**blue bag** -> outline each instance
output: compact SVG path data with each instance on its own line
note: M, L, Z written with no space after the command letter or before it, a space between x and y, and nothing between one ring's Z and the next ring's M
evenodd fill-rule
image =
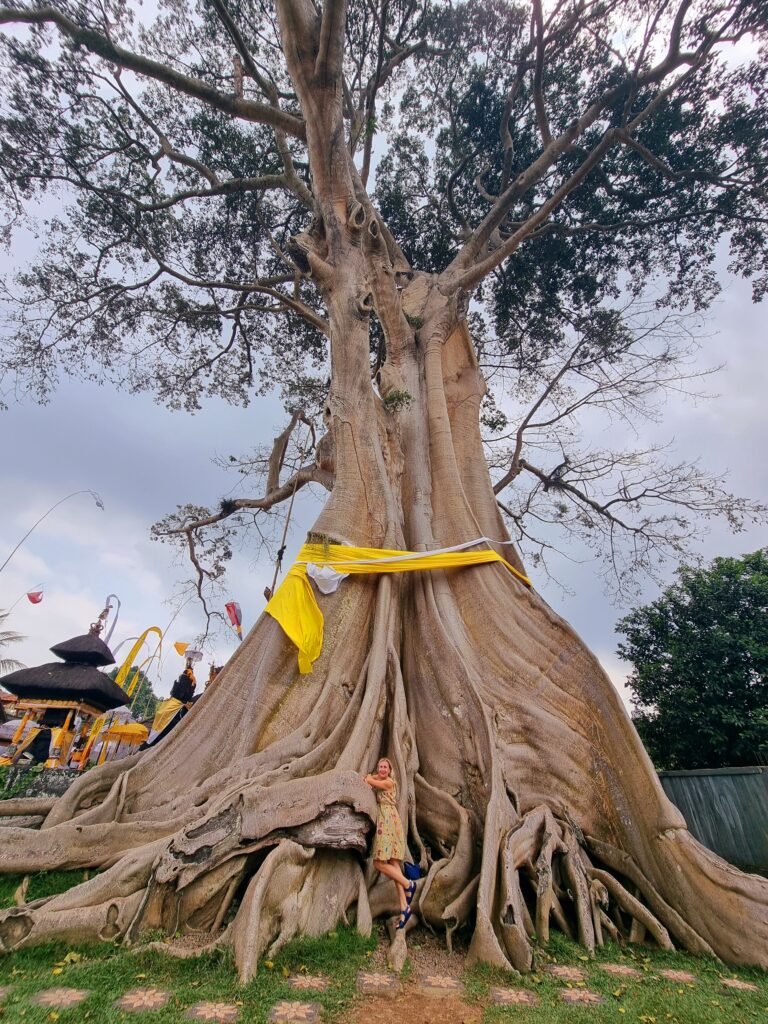
M419 880L421 876L421 872L418 865L410 862L403 862L403 873L408 880L413 881Z

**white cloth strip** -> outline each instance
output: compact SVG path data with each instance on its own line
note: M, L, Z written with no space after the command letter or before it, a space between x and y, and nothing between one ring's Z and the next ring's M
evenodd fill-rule
M326 565L320 566L313 563L307 562L306 567L308 576L313 579L319 590L326 595L335 592L342 581L348 577L349 573L340 573Z
M513 541L492 540L486 537L481 537L457 545L421 552L412 552L402 555L365 559L352 560L348 559L329 559L327 564L338 565L358 565L402 562L417 559L428 556L461 551L482 543L502 545L514 544ZM316 564L301 560L297 560L295 564L304 565Z

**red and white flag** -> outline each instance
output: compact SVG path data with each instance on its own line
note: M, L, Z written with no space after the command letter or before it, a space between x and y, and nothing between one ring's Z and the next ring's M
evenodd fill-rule
M242 615L239 603L232 601L225 604L225 608L228 614L230 621L240 640L242 640Z
M26 595L31 604L38 604L42 601L44 594L42 590L36 591L29 591Z

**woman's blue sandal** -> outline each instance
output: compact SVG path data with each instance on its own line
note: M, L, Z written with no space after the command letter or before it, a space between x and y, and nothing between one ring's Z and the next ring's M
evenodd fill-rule
M406 897L408 906L410 907L416 892L417 884L415 880L406 888Z
M409 905L406 909L400 912L400 920L397 926L396 930L401 930L405 928L410 917L412 912Z

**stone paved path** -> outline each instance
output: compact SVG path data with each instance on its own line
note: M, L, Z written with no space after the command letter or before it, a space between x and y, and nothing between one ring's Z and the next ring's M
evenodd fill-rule
M396 996L399 990L398 976L393 973L389 973L365 971L360 971L357 976L357 990L363 995L388 996Z
M320 1004L295 1001L281 1001L273 1007L267 1019L270 1024L316 1024L320 1019L322 1008Z
M560 997L563 1002L574 1005L595 1005L603 1003L603 997L597 993L592 992L586 989L564 989L560 991Z
M697 981L697 977L690 973L685 971L666 969L658 970L658 974L664 978L671 981L688 984L695 984Z
M63 987L57 987L44 990L33 996L31 1001L37 1005L55 1010L62 1009L68 1009L78 1005L88 997L89 991Z
M189 1020L208 1022L212 1024L232 1024L238 1020L239 1014L239 1008L234 1004L214 1002L201 1002L192 1006L185 1012L184 1017Z
M727 988L742 991L758 991L758 986L754 984L743 981L739 979L727 978L721 978L722 984Z
M419 981L419 989L422 994L439 998L443 998L453 996L463 996L464 992L464 985L455 978L447 976L430 974L422 976Z
M320 975L295 974L288 977L288 983L291 988L301 991L310 991L321 992L327 990L329 982L327 977Z
M586 980L586 973L581 968L556 964L548 964L545 969L546 973L559 980L573 982L577 982Z
M539 998L534 992L524 989L517 989L497 987L491 987L489 993L491 1000L494 1004L507 1006L512 1005L516 1005L539 1006Z
M599 963L595 965L601 970L612 975L636 979L644 978L643 973L627 965L608 963Z
M114 1003L115 1008L127 1012L137 1013L154 1011L165 1006L171 998L171 992L154 987L136 988L128 991Z

